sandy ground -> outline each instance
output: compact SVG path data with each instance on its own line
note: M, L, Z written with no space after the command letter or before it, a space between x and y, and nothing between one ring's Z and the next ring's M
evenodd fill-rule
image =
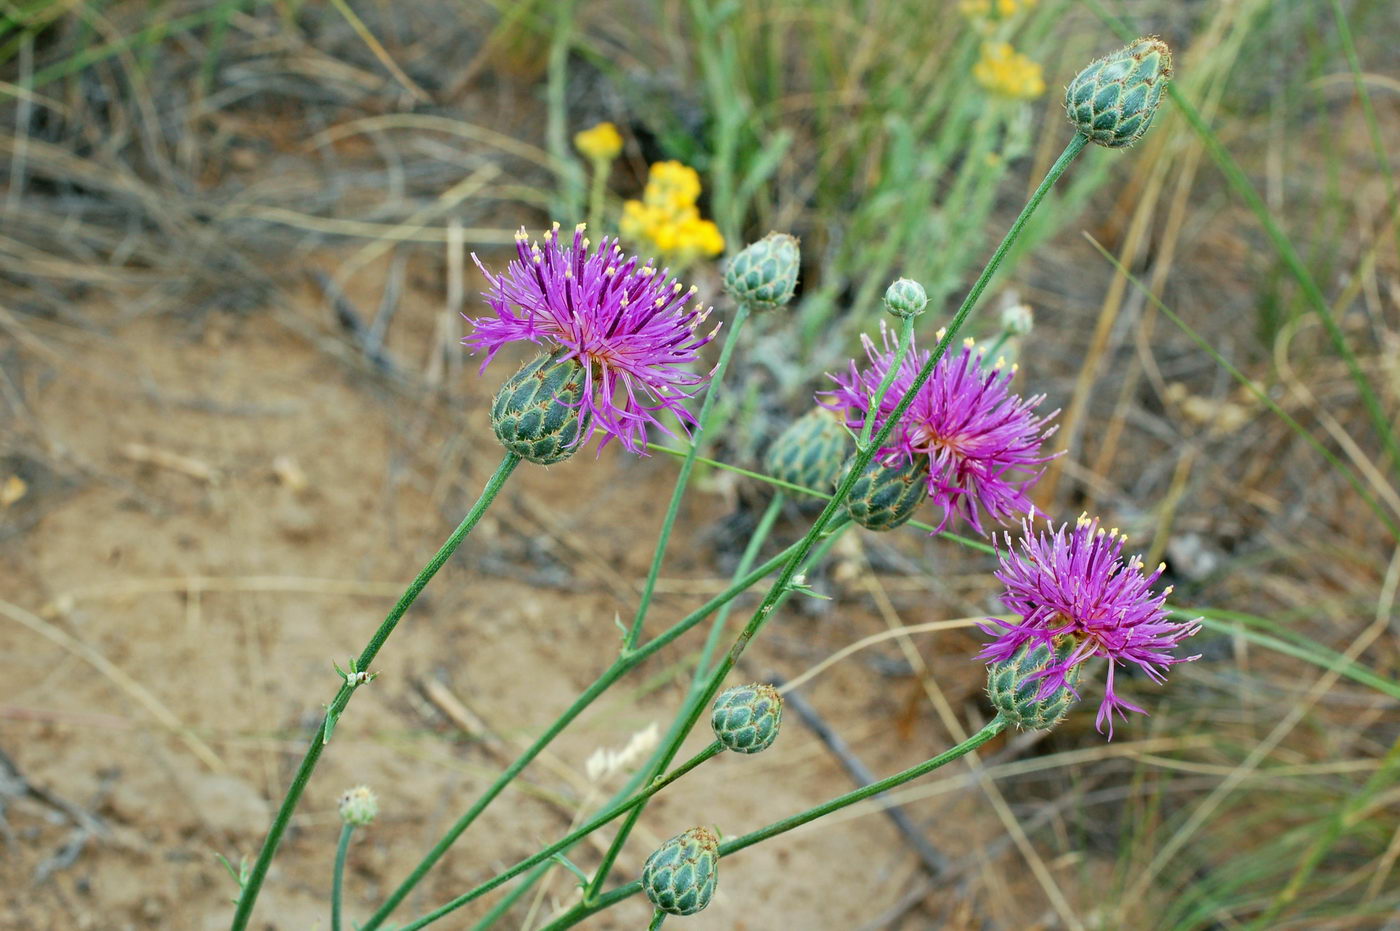
M341 362L286 326L332 335L324 305L308 289L306 306L208 318L197 329L169 319L102 318L102 336L55 328L31 333L52 354L13 373L30 430L50 455L8 460L28 490L6 510L0 550L0 673L0 747L13 763L1 821L0 927L29 929L225 928L234 887L215 856L253 856L335 680L331 665L358 651L400 589L459 518L499 456L481 405L512 359L479 378L470 364L431 400ZM362 918L519 749L604 668L618 641L613 615L630 616L676 466L661 456L639 462L613 449L545 470L525 465L479 528L411 611L375 666L382 676L355 697L311 785L259 903L258 928L324 929L340 791L365 782L380 794L382 818L355 838L347 883L348 916ZM884 817L866 814L752 849L725 863L716 903L685 928L857 928L896 906L895 927L976 926L980 909L1035 926L1014 902L1024 865L1002 857L1003 879L974 853L997 825L974 791L955 786L909 810L937 845L961 864L960 878L928 893L916 856ZM670 721L701 638L697 631L635 672L577 723L480 820L397 915L403 921L462 891L563 833L580 807L598 804L621 780L589 783L582 764L598 746L619 747L646 725ZM828 750L794 718L769 754L710 762L653 803L620 863L615 882L628 880L657 841L699 822L738 834L852 787ZM893 772L947 745L918 680L889 641L822 674L803 692L877 774ZM886 627L866 596L859 547L845 546L823 584L837 599L789 607L752 650L750 671L795 675L845 644ZM659 630L716 591L736 552L720 531L765 493L707 476L687 504L648 629ZM890 596L904 624L979 612L986 580L904 581ZM967 662L974 639L959 630L919 644L958 713L976 722L980 668ZM436 313L431 296L412 294L389 348L420 359ZM572 899L572 879L559 869L534 907L518 906L505 927L529 926ZM592 920L587 928L640 928L648 913L636 900ZM494 898L439 925L466 928ZM580 847L575 858L588 868L599 853ZM914 538L914 556L936 546Z

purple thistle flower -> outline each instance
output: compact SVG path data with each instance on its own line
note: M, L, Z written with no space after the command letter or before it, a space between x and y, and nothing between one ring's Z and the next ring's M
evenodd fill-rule
M995 575L1007 587L1000 598L1007 608L1021 617L1018 622L989 617L982 630L999 638L977 655L990 663L1009 659L1023 644L1039 640L1052 648L1054 638L1068 635L1077 645L1064 662L1041 670L1040 698L1065 685L1068 671L1094 655L1108 659L1106 692L1095 721L1101 734L1106 723L1112 739L1114 710L1126 720L1125 710L1147 713L1116 693L1114 677L1118 664L1136 663L1155 683L1166 683L1166 666L1198 659L1199 655L1178 658L1170 652L1182 641L1200 631L1199 621L1172 622L1164 605L1172 587L1153 593L1151 586L1161 575L1164 565L1144 576L1141 557L1121 558L1125 535L1100 529L1098 520L1081 516L1071 531L1066 523L1052 532L1033 533L1029 519L1024 522L1019 551L1013 548L1010 533L1005 534L1006 550L999 550L1000 565Z
M491 273L472 255L491 286L483 294L495 315L468 319L475 331L461 341L474 351L486 350L483 371L503 345L520 340L542 345L562 359L576 358L584 369L584 395L579 411L580 422L593 415L578 443L586 443L596 429L606 433L599 449L616 437L628 451L644 455L647 426L653 424L673 436L654 414L663 409L672 411L684 429L695 419L682 403L699 392L709 379L684 368L698 358L698 350L716 336L718 326L702 337L695 332L710 312L698 305L688 310L682 305L696 293L654 266L624 255L616 240L605 238L592 253L580 223L570 244L562 242L557 222L543 237L544 246L531 242L523 228L516 236L518 256L501 276Z
M959 352L945 352L879 454L887 465L925 455L929 460L928 494L943 511L939 531L957 514L979 533L985 533L981 521L982 510L997 522L1036 511L1027 494L1043 473L1041 466L1055 456L1039 454L1041 444L1055 429L1041 432L1057 411L1039 419L1033 414L1045 395L1024 398L1008 390L1013 374L999 366L985 371L981 366L983 353L968 339ZM894 361L897 339L882 322L883 352L866 335L861 338L870 364L862 370L852 360L848 373L827 375L838 385L834 391L818 393L818 403L838 413L853 431L862 429L871 397ZM874 429L880 429L931 355L928 351L911 348L881 403Z

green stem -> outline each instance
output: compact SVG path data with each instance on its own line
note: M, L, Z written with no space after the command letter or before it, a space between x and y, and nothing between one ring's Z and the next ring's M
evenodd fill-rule
M1007 330L1003 329L997 335L993 343L984 351L982 364L984 368L995 365L1003 348L1009 340L1011 333Z
M1037 187L1000 243L945 330L942 337L901 398L869 443L858 449L852 465L845 473L833 495L797 547L746 626L711 675L705 689L689 707L683 724L660 753L654 772L659 772L671 763L685 739L749 643L770 617L778 601L792 586L794 578L813 547L842 507L851 489L878 449L882 447L917 395L973 310L986 287L1029 220L1055 182L1090 140L1077 132ZM623 825L585 892L583 902L591 902L596 898L640 811L636 808Z
M856 803L880 794L924 775L961 757L989 741L1006 728L1006 724L999 715L982 727L979 731L956 746L933 758L889 777L852 791L822 804L721 844L720 849L721 856L728 855L786 832Z
M582 168L569 149L566 123L567 103L568 59L574 36L574 17L576 0L563 0L555 5L555 21L548 55L546 96L547 100L546 144L561 187L562 202L557 209L572 222L576 222L583 205L583 187Z
M452 826L361 929L371 931L379 926L485 809L536 756L595 700L630 669L672 642L735 597L778 568L798 547L794 544L751 572L664 632L637 649L619 656L599 678L514 761Z
M881 381L872 395L859 437L859 448L864 448L870 437L874 424L878 418L880 406L895 378L898 374L911 347L912 343L915 317L902 317L900 325L900 330L895 357L887 369Z
M472 926L472 931L483 931L492 927L553 865L550 861L537 866L526 876L481 919ZM829 535L814 551L812 556L805 565L809 567L820 562L850 524L845 518L838 518L838 522ZM646 765L636 772L623 788L612 798L610 805L629 797L646 779L655 766L657 757L653 756ZM668 743L681 726L681 719L679 715L663 740L663 744ZM632 807L628 817L634 817L646 803L644 798L641 805ZM770 563L774 569L787 557L785 552ZM736 582L736 586L748 587L748 583Z
M761 547L769 535L785 499L784 493L780 490L775 493L748 542L731 579L732 583L747 574ZM698 660L692 681L692 689L696 689L704 681L707 670L722 635L733 606L732 600L717 612Z
M1007 727L999 715L960 744L931 759L887 778L860 788L800 813L777 821L765 827L721 843L719 849L721 859L739 851L818 819L834 812L902 785L956 760L989 741ZM542 931L560 931L639 892L641 887L640 881L635 881L591 900L586 898L554 922Z
M624 640L624 652L634 649L640 637L643 625L661 569L672 530L675 523L719 388L741 331L750 314L750 307L745 303L740 303L723 344L719 359L711 376L702 406L693 430L688 450L677 477L670 502L663 521L651 564L631 626Z
M589 229L593 231L594 235L602 236L604 231L601 224L607 180L611 164L611 159L593 159L592 164L592 176L589 193L587 222Z
M710 104L710 113L714 114L714 145L710 160L709 174L712 182L715 217L721 233L728 243L738 243L741 212L741 205L737 203L734 179L740 129L747 118L747 103L742 89L725 77L734 70L725 66L734 59L733 34L722 34L728 14L702 0L690 0L688 5L695 30L694 48Z
M470 931L486 931L494 926L497 921L513 908L518 901L556 864L552 861L538 865L506 894L479 920L471 926Z
M833 495L816 489L782 480L766 474L750 470L717 460L697 456L697 462L749 478L787 492L830 501ZM939 531L935 526L911 519L904 527L922 530L928 533L989 555L995 555L995 548L984 542L948 531ZM649 442L648 451L660 452L681 459L685 452Z
M650 923L647 931L659 931L667 917L667 913L657 908Z
M351 823L344 823L340 836L333 868L333 879L331 899L331 931L341 931L342 925L342 894L344 869L349 845L355 825Z
M676 752L676 747L683 741L714 696L707 690L713 678L705 677L691 688L685 704L663 739L660 748L648 762L643 772L658 772L668 765ZM594 878L596 883L598 875L605 876L610 871L626 840L647 806L644 801L629 811ZM819 564L838 540L842 532L850 525L847 517L838 518L831 531L813 550L809 558L803 565L804 569ZM773 604L770 614L782 606L793 591L789 587L780 594Z
M482 896L522 873L560 853L620 815L643 802L700 765L723 751L723 745L716 741L659 780L654 781L638 794L609 808L565 837L424 916L402 927L399 931L417 931Z
M350 701L356 686L343 683L311 739L309 747L276 814L251 872L241 891L231 929L235 931L246 929L265 876L299 800L329 739L329 732ZM366 671L407 610L428 583L476 525L521 460L514 453L507 453L466 516L428 563L418 574L377 629L357 659L356 669Z

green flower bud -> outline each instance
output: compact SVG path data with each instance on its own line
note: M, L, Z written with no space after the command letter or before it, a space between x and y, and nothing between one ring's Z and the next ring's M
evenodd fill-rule
M1007 307L1001 312L1000 323L1002 331L1009 336L1023 336L1032 332L1034 315L1032 309L1027 305L1018 303Z
M773 309L788 303L793 296L799 273L800 255L798 240L791 235L772 232L762 239L749 245L731 260L725 269L724 286L727 293L737 301L748 304L755 310Z
M1145 134L1150 125L1172 73L1170 49L1158 37L1143 37L1124 48L1091 64L1077 75L1066 90L1065 107L1070 120L1080 132L1099 145L1114 148L1130 146Z
M526 364L501 386L492 404L491 419L494 432L506 449L533 463L548 465L565 460L575 453L582 428L588 424L590 416L586 414L581 425L578 416L584 390L584 371L581 364L573 359L560 361L549 355L542 354Z
M370 788L362 785L348 790L342 794L339 803L339 813L343 823L358 826L368 826L378 814L378 804L376 796Z
M926 457L918 456L911 462L897 462L891 465L883 464L878 455L866 467L853 485L845 505L850 516L860 526L876 531L892 530L907 522L927 495L928 462Z
M1071 637L1060 637L1052 651L1046 643L1037 641L1028 642L1009 659L989 664L987 691L990 702L1008 723L1019 728L1048 729L1059 723L1077 699L1074 690L1082 667L1078 664L1067 673L1064 684L1042 698L1038 696L1044 680L1033 678L1034 674L1054 665L1064 663L1074 651L1075 644Z
M928 303L928 298L924 287L917 282L907 278L899 278L889 286L884 296L884 302L888 311L897 317L906 318L917 317L923 313Z
M851 442L848 432L835 413L825 408L816 407L787 426L771 445L764 460L765 470L772 476L786 482L819 490L831 490L848 456Z
M758 683L727 689L717 697L712 707L711 725L717 739L727 750L747 754L757 753L770 747L778 735L782 714L782 699L777 690L770 685Z
M642 887L652 904L666 913L683 916L698 913L709 904L717 884L718 840L711 831L703 827L696 827L668 840L646 860L641 879Z

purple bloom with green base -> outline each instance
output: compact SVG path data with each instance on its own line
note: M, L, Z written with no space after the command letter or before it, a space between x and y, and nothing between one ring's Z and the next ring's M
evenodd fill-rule
M944 512L938 529L943 530L956 514L978 532L983 534L982 513L999 523L1036 511L1027 493L1044 472L1042 466L1054 456L1040 453L1042 441L1054 431L1045 427L1055 413L1039 418L1034 414L1045 395L1023 398L1009 389L1015 367L982 367L983 353L968 339L959 351L950 350L942 357L878 455L887 466L928 457L928 495ZM873 394L894 361L897 340L882 323L883 351L867 336L861 336L869 364L862 369L852 360L848 372L829 375L837 388L818 394L818 403L838 413L853 432L862 429ZM904 359L876 414L875 430L881 428L929 358L929 351L912 348Z
M1000 566L994 575L1007 587L1000 598L1009 611L1020 616L1018 620L988 618L982 629L998 638L977 655L990 663L1011 659L1022 646L1031 642L1045 643L1053 652L1068 638L1074 649L1060 652L1062 659L1033 674L1042 681L1039 698L1065 687L1075 688L1071 671L1094 655L1108 659L1106 690L1095 724L1112 739L1114 711L1126 720L1126 711L1147 712L1116 693L1114 672L1119 665L1135 664L1157 683L1165 683L1168 666L1197 659L1199 655L1179 657L1172 654L1180 642L1201 630L1199 621L1173 622L1164 604L1171 590L1152 591L1165 566L1144 575L1141 557L1122 558L1124 535L1100 528L1098 520L1081 516L1075 526L1035 532L1027 519L1017 548L1005 533L1005 549L999 549Z
M483 294L494 314L468 319L475 330L462 341L474 351L485 351L484 369L504 345L524 341L542 346L558 360L575 359L583 369L584 387L579 413L581 446L597 431L605 433L600 448L616 437L628 451L644 455L649 424L671 433L656 415L669 409L685 430L695 419L682 403L702 390L709 378L688 369L720 327L702 335L697 331L710 311L698 305L684 306L696 293L670 276L669 270L624 254L615 239L604 238L593 251L580 223L567 243L555 224L540 243L531 241L523 229L516 235L517 255L503 274L494 274L477 261L490 286Z

